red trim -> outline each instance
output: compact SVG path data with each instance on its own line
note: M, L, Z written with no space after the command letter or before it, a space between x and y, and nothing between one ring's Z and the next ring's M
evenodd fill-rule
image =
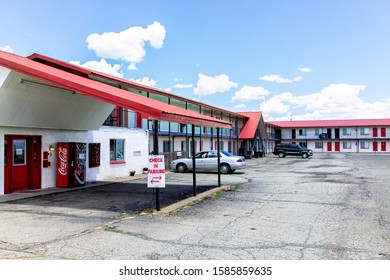
M127 162L125 161L111 161L110 164L111 165L125 164Z

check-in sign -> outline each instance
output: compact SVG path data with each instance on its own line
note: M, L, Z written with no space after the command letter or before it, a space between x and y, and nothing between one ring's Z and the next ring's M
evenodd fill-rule
M149 156L148 169L148 188L165 188L165 171L164 156L162 155L151 155L153 156Z

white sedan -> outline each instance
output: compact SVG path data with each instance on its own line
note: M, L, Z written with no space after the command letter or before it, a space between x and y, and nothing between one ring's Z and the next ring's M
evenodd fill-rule
M210 150L208 151L202 151L195 154L196 166L196 171L205 171L218 172L218 154L217 150ZM225 151L221 150L220 153L220 172L223 174L233 173L236 169L244 169L246 166L246 162L244 157L240 156L234 156L229 153ZM186 172L188 170L192 170L192 158L182 158L174 160L170 163L170 169L175 170L180 173Z

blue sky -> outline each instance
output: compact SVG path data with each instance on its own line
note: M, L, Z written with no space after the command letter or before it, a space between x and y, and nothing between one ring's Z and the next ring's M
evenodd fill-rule
M292 0L269 1L197 0L148 0L138 1L128 0L94 1L90 0L48 1L7 1L1 0L0 35L0 49L25 56L35 52L113 74L232 111L245 111L262 110L266 120L297 119L390 118L389 70L390 64L390 0L330 0L326 1Z

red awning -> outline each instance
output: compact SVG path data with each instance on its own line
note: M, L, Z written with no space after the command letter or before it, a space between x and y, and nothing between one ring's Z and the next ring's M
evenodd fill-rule
M38 79L59 87L63 88L112 104L137 112L152 119L168 121L213 127L226 128L231 129L232 125L228 122L193 112L164 103L139 95L96 81L77 75L34 61L30 59L9 53L0 51L0 65L10 69Z

